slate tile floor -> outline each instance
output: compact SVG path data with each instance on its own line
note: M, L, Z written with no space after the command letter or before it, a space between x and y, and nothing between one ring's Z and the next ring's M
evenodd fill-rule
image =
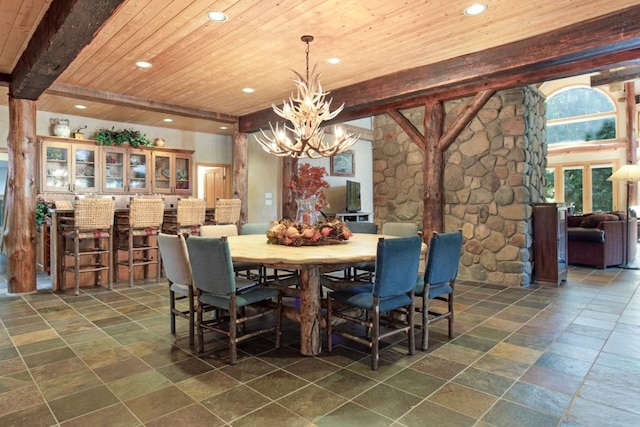
M430 350L406 356L404 342L392 342L383 350L380 370L370 371L367 352L346 342L317 357L299 356L297 325L287 322L281 350L273 349L272 337L257 338L242 345L237 366L226 365L226 344L210 338L205 347L215 351L199 359L188 349L185 322L178 320L182 335L175 341L169 333L167 283L145 283L129 288L123 284L111 291L101 288L84 289L80 294L48 292L47 277L39 277L40 292L27 295L6 294L6 279L0 283L0 426L151 426L180 425L203 426L484 426L639 426L640 420L640 271L612 268L601 270L571 267L568 283L558 288L533 286L525 289L459 282L456 293L456 332L453 340L447 340L444 325L432 328Z

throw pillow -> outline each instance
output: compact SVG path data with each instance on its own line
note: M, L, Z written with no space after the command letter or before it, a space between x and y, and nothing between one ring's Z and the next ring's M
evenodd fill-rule
M586 216L583 220L580 226L584 228L597 228L602 221L616 221L620 219L615 215L603 213L594 213Z

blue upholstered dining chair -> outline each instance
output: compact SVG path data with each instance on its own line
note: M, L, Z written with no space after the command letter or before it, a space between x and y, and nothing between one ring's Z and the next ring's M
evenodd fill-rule
M229 340L229 364L235 364L237 356L237 343L267 332L276 331L275 347L279 349L281 340L282 296L278 290L264 287L257 282L235 276L228 242L226 237L217 238L211 237L192 236L186 241L191 267L193 283L197 291L197 308L198 353L204 352L204 329L224 334ZM249 320L254 321L271 314L276 314L275 325L271 322L257 325L252 331L248 331L246 325ZM218 313L210 319L204 319L203 313L204 307L214 307ZM248 317L245 309L250 306L254 309ZM265 304L266 300L274 302L270 305Z
M371 282L375 271L375 262L363 262L347 269L347 278L356 281L367 281ZM361 222L347 222L346 225L352 233L377 234L378 232L378 226L376 223L360 221Z
M377 245L376 266L374 282L327 293L327 333L328 351L332 349L331 337L332 333L368 346L371 350L371 370L377 370L379 363L379 340L401 333L407 333L409 354L414 354L415 349L414 334L414 316L380 316L400 309L405 313L414 313L414 288L417 280L422 241L421 237L416 235L402 238L380 238ZM357 336L351 331L344 331L332 326L333 316L365 327L364 336ZM363 312L361 316L354 315L354 308ZM385 327L385 333L381 332L381 326Z
M173 335L176 335L176 317L181 317L187 319L189 324L189 346L194 345L195 313L194 293L192 283L190 265L184 235L180 234L174 235L159 233L157 237L160 253L163 260L163 267L167 278L169 282L170 324L170 330ZM177 307L175 302L183 299L187 299L188 309L184 310Z
M422 298L422 306L417 308L422 314L422 332L421 347L423 351L428 349L428 329L430 324L439 320L448 319L448 336L452 338L454 317L454 290L455 280L457 276L462 244L462 236L460 231L441 233L434 233L429 244L424 276L418 280L414 295ZM447 306L447 311L437 311L428 308L430 299L434 299L446 302Z

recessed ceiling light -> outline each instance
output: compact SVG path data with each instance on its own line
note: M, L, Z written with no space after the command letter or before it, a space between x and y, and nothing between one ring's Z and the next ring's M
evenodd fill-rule
M228 128L228 126L220 126L220 129L223 130L227 130Z
M227 15L222 12L216 11L208 11L206 15L207 19L214 22L223 22L227 20L228 19Z
M485 4L481 3L476 3L469 6L464 10L464 14L468 16L475 16L484 13L488 8L489 7Z
M153 65L149 62L145 61L138 61L134 64L138 67L141 68L151 68L152 66Z
M254 93L255 91L255 89L250 87L246 87L241 90L245 93Z
M173 122L173 119L169 118L166 118L162 120L165 122Z
M326 62L333 65L337 64L341 62L341 59L337 57L327 58Z
M84 109L88 108L84 105L79 104L74 106L76 107L74 108L79 109Z

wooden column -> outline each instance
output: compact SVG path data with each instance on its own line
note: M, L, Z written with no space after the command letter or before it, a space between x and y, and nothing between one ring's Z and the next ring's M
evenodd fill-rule
M296 158L288 157L283 157L282 180L282 217L285 218L295 219L297 208L291 189L286 186L291 182L291 181L297 170L298 161Z
M427 242L433 232L442 232L444 229L444 216L443 209L444 205L443 194L443 175L444 165L443 154L439 146L440 138L443 132L444 114L444 109L443 104L440 100L434 99L429 99L425 105L424 125L425 133L424 168L423 178L424 182L423 205L424 206L423 219L423 232L424 238Z
M9 96L8 172L5 199L5 211L8 215L5 219L4 243L8 266L8 292L13 293L31 292L36 290L36 240L35 217L36 195L35 179L36 173L36 102L31 100L17 99Z
M232 170L233 180L232 185L233 190L232 195L241 199L242 201L241 209L240 224L247 222L248 202L247 194L248 186L248 137L246 133L239 132L236 128L233 137L233 151Z
M638 128L638 119L635 98L636 94L634 82L630 81L625 83L626 107L626 132L627 136L626 153L627 162L633 164L637 164L638 161L637 156L638 140L637 136ZM638 186L637 182L631 182L628 188L630 205L636 205L638 202Z

